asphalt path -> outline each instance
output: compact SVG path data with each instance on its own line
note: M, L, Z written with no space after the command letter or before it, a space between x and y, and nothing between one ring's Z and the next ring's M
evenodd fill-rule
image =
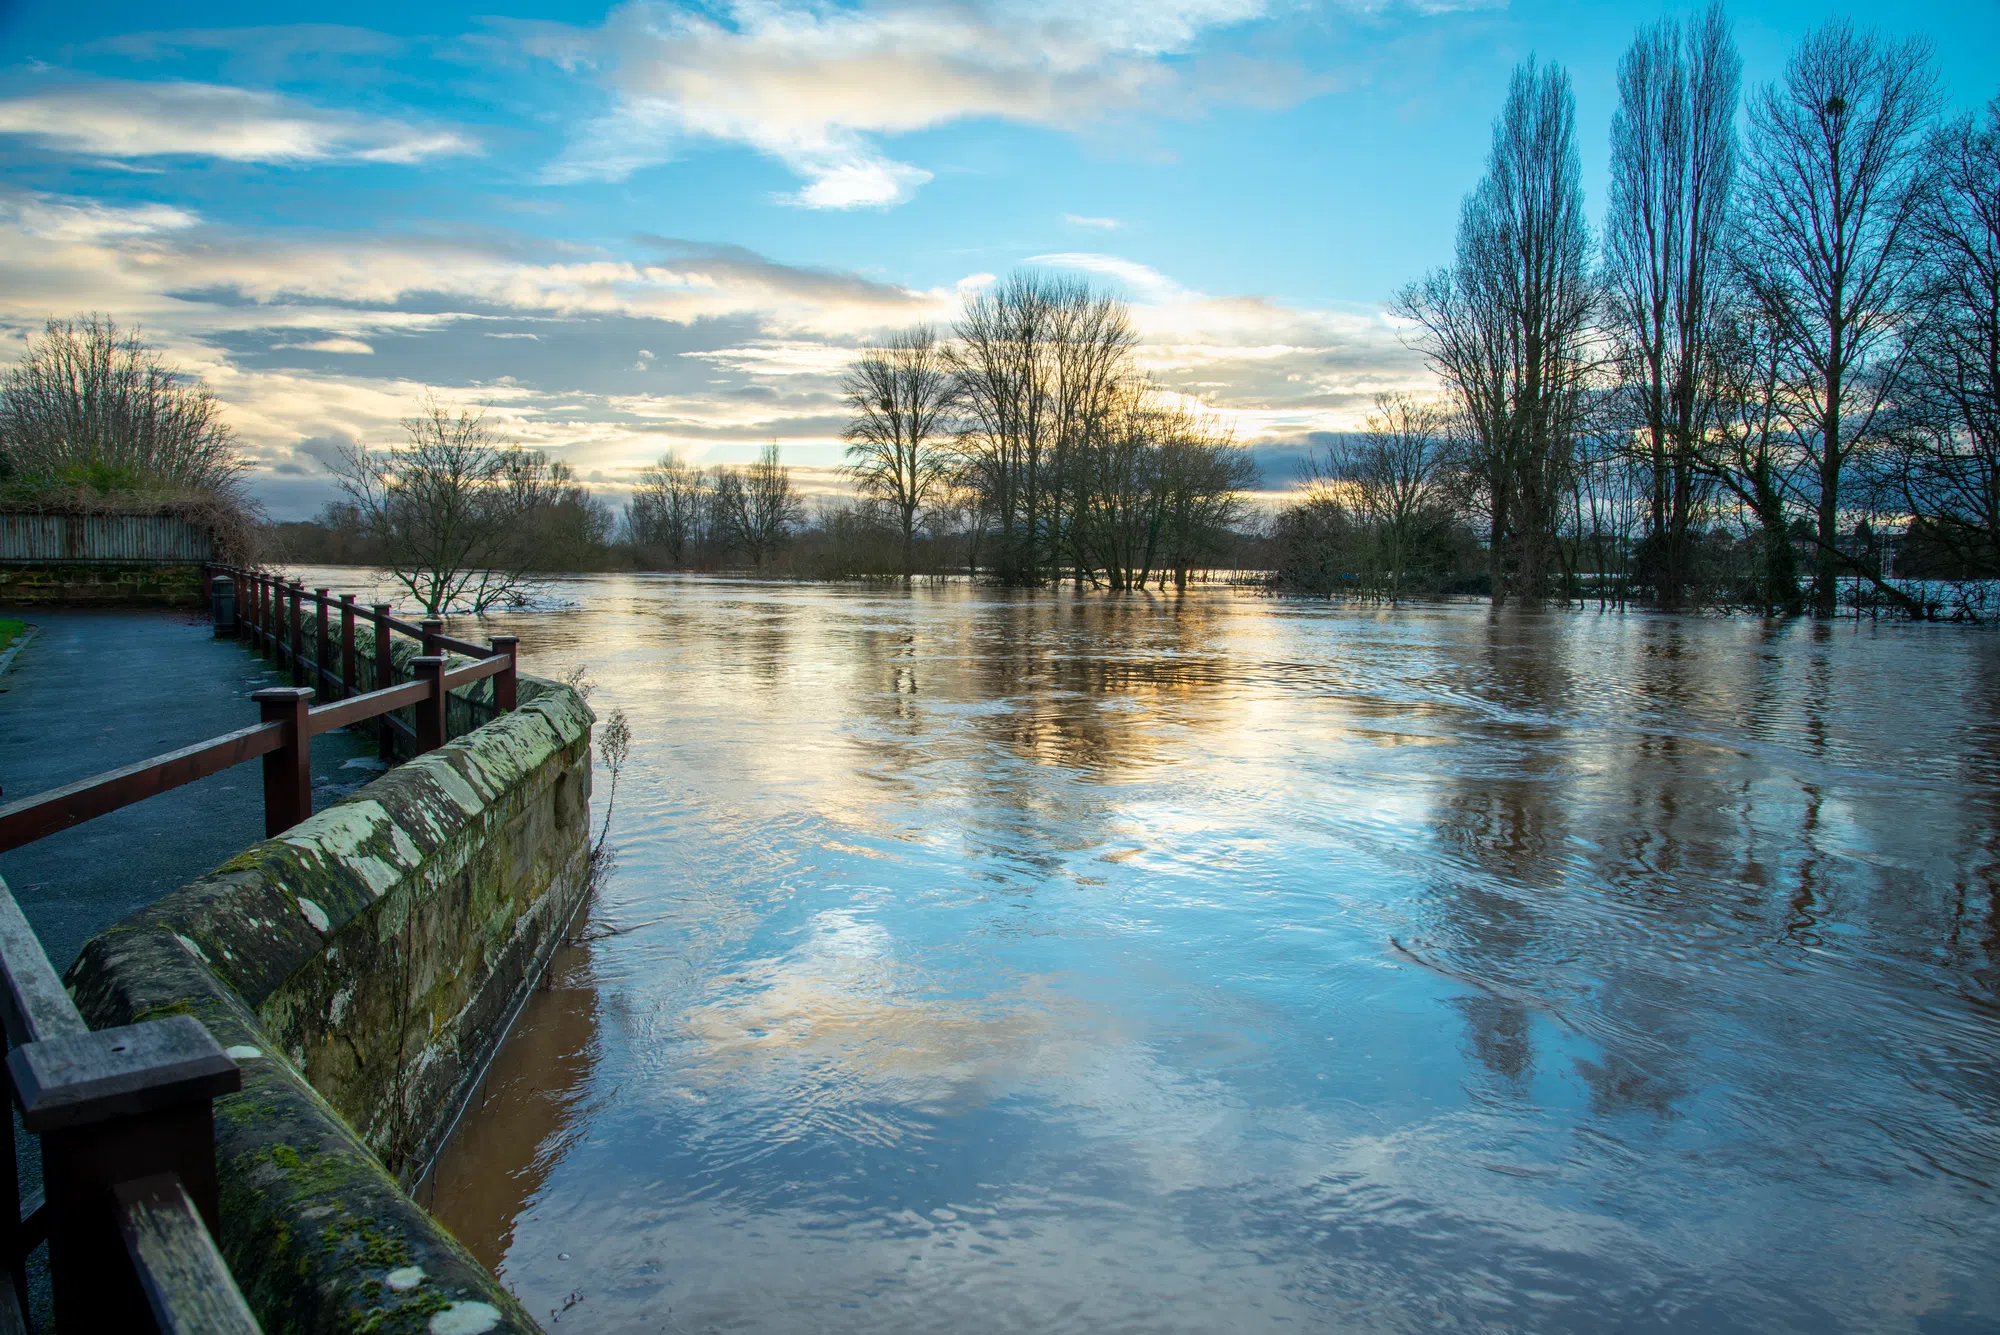
M135 611L11 611L38 628L0 680L0 802L10 802L246 726L259 719L252 691L291 682L238 642L215 639L205 616ZM252 761L0 855L0 871L58 971L66 970L89 937L221 864L263 835L262 764ZM314 809L346 795L379 773L372 736L341 730L313 739Z

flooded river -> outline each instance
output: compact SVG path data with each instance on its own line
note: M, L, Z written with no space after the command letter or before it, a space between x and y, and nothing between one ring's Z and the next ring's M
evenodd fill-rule
M539 673L588 664L600 713L622 706L636 735L610 827L618 867L511 1038L435 1173L433 1209L554 1330L935 1333L1533 1330L1990 1331L2000 1325L2000 972L2000 639L1958 630L1436 608L1374 613L1216 592L1166 599L608 577L563 586L575 610L503 619Z

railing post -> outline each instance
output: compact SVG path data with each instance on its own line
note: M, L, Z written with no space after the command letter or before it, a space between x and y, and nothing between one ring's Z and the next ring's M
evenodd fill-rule
M8 1055L6 1066L25 1127L40 1137L49 1226L49 1263L57 1329L67 1331L147 1331L156 1329L144 1291L125 1257L113 1189L132 1180L170 1172L180 1180L212 1236L220 1236L212 1102L215 1096L240 1089L240 1071L197 1019L184 1015L24 1044Z
M444 622L440 619L428 618L419 623L422 634L422 649L424 656L437 656L442 652L438 646L437 641L442 634Z
M517 706L517 677L518 637L509 635L493 636L490 641L492 655L505 655L509 661L507 667L494 677L494 702L498 712L512 712Z
M341 665L339 699L360 693L358 687L354 626L355 610L353 594L344 594L340 596L341 612Z
M329 661L331 640L329 622L330 588L315 589L316 619L314 674L314 685L321 699L329 698L328 680L331 670Z
M375 678L372 689L384 689L394 684L392 633L388 623L392 615L392 605L388 603L375 603L373 607L375 619L374 650ZM394 761L394 733L389 714L378 719L380 759L386 764Z
M290 664L293 686L303 686L303 633L301 607L303 596L303 581L293 580L288 584L290 623Z
M210 581L210 587L213 622L213 633L216 638L234 638L236 634L236 597L234 580L226 575L214 575Z
M264 756L265 838L274 838L311 815L310 739L307 730L307 716L314 692L304 687L273 687L257 691L250 697L260 705L262 722L285 724L284 745Z
M418 679L427 680L431 689L415 706L416 754L423 754L443 746L445 742L446 695L444 681L447 659L441 655L425 655L412 660L411 665Z

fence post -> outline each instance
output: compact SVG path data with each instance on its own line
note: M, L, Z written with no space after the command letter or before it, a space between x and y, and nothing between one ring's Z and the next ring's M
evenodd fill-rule
M509 635L493 636L489 642L493 655L505 655L509 661L507 667L494 678L494 702L498 712L510 712L516 708L517 696L517 677L518 637Z
M438 656L441 652L436 641L442 634L444 622L440 619L428 618L419 623L422 634L422 651L425 656Z
M330 588L315 589L316 621L315 639L314 686L322 700L330 697L328 680L331 674L330 657L331 638L329 622Z
M340 596L341 612L341 665L339 699L360 693L358 687L354 626L355 610L353 594L344 594Z
M376 621L376 675L373 689L380 691L396 684L396 654L390 640L395 633L387 626L394 608L391 604L374 604L374 617ZM385 766L396 762L396 729L390 726L390 715L385 713L375 721L380 743L380 756Z
M68 1331L147 1331L156 1329L149 1303L125 1255L113 1193L119 1184L165 1172L178 1177L212 1236L220 1236L212 1099L240 1088L241 1072L197 1019L184 1015L24 1044L8 1055L6 1064L25 1127L40 1138L49 1227L49 1262L57 1329Z
M252 571L249 576L251 583L250 603L252 608L253 644L259 654L268 654L268 621L266 600L268 591L268 582L261 573Z
M314 693L309 687L274 687L256 691L251 698L259 704L263 723L277 722L286 725L284 745L263 757L266 838L274 838L311 815L310 739L307 733L307 715Z
M292 682L295 687L303 685L303 639L302 610L303 588L302 581L293 580L289 582L290 646L290 663Z
M235 584L228 575L216 575L211 578L210 586L213 626L213 633L216 638L235 638L236 632Z
M430 682L430 690L417 704L415 710L416 754L423 754L443 746L445 742L446 697L444 679L447 660L443 655L425 655L412 660L411 665L417 678Z

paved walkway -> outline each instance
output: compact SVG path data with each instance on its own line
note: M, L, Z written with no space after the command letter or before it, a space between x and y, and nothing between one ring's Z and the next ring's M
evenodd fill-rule
M259 711L246 697L257 688L290 683L238 642L214 640L206 618L173 612L35 611L13 613L40 627L0 681L0 801L12 801L254 723ZM88 937L217 866L263 835L261 764L253 761L0 855L0 870L57 969L66 970ZM373 737L338 731L313 740L314 807L323 807L375 776Z

